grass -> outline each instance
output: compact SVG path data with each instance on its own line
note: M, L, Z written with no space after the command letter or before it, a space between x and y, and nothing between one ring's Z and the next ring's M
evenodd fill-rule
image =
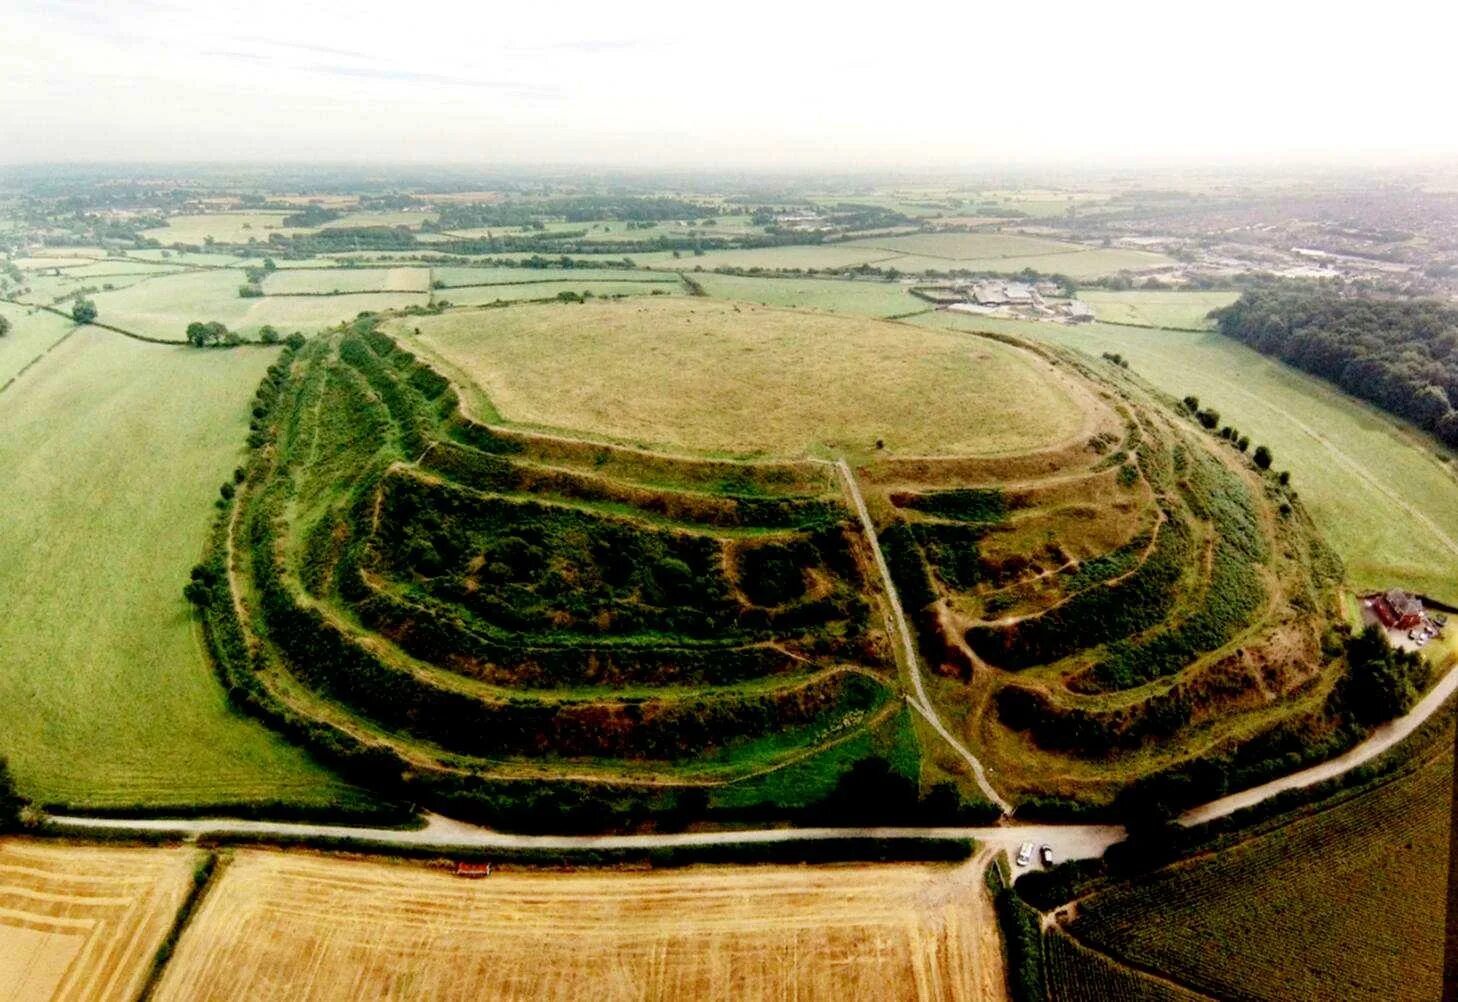
M1121 352L1136 373L1177 398L1192 393L1221 412L1221 419L1275 452L1275 469L1289 469L1300 496L1326 538L1344 560L1350 585L1363 590L1403 585L1448 602L1458 602L1458 487L1447 452L1432 439L1325 384L1218 334L1149 330L1096 323L1077 327L979 318L972 321L940 312L917 320L938 327L1003 331L1050 341L1098 356L1101 352Z
M1000 986L1001 964L981 881L958 867L919 865L696 867L668 872L555 872L522 870L503 863L489 879L465 880L438 866L340 859L309 853L240 851L199 908L158 987L157 1002L202 998L579 998L902 998L924 985L923 998L989 999Z
M563 292L606 298L613 297L664 295L682 295L686 288L676 280L660 282L639 280L619 281L594 281L590 270L567 277L521 284L495 285L440 289L433 291L436 301L444 300L456 306L483 306L499 302L521 302L554 298Z
M143 236L168 244L202 245L209 236L219 243L246 243L251 237L264 243L271 232L300 232L283 230L281 223L286 213L229 212L225 213L191 214L170 217L165 227L143 231Z
M241 298L237 291L247 278L241 270L213 270L156 277L116 291L99 293L92 297L99 308L99 321L151 337L182 342L188 324L196 320L221 322L234 330L251 334L267 323L286 331L298 329L310 332L354 317L363 310L380 310L427 303L427 293L361 293L357 295ZM370 276L370 271L342 271L277 274L267 280L271 287L276 278L286 283L302 280L308 287L325 291L341 286L341 280L356 274Z
M1209 311L1234 303L1238 294L1232 291L1110 291L1091 289L1080 291L1079 298L1092 307L1098 320L1109 323L1172 328L1211 329L1214 324L1206 318Z
M23 792L39 800L94 805L166 805L274 800L321 804L346 795L347 789L262 726L232 713L207 662L180 589L199 554L218 486L241 459L248 398L274 353L265 351L202 352L145 345L89 328L76 334L0 397L0 550L10 555L0 565L0 753L8 754Z
M1355 998L1431 999L1441 994L1452 761L1445 756L1394 782L1221 851L1176 864L1146 878L1099 893L1081 902L1073 933L1097 948L1217 997L1340 1000Z
M929 309L930 304L913 296L901 284L881 281L858 281L804 278L754 278L712 274L691 275L711 297L757 303L762 305L807 309L884 318Z
M1002 344L880 322L679 298L647 302L530 306L480 313L462 312L402 321L423 331L417 343L475 382L506 419L542 428L573 429L624 440L711 451L800 455L811 451L872 449L879 438L893 453L995 453L1032 448L1073 437L1083 428L1086 402L1040 359Z
M273 272L264 279L262 286L267 295L310 293L398 291L405 290L425 292L429 287L429 270L422 268L364 269L345 269L331 268L326 270L281 270Z
M0 339L0 387L3 387L36 359L69 333L75 327L66 319L41 310L33 312L10 303L0 302L0 316L11 322L12 328L9 334Z
M748 808L761 805L771 808L794 808L810 806L821 801L833 791L841 777L858 761L869 756L885 756L899 773L913 780L918 779L921 771L921 749L912 725L910 710L902 709L882 725L801 760L763 775L712 789L709 806L729 809Z

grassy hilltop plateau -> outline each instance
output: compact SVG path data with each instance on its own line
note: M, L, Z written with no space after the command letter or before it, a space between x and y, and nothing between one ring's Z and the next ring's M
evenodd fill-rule
M1267 191L1193 178L1177 192L1128 180L1037 187L965 182L669 186L293 178L48 187L16 174L0 185L0 703L4 824L69 814L397 824L422 812L518 833L645 835L804 827L1005 827L1039 823L1037 840L1130 837L1105 857L1010 868L994 832L959 863L643 874L518 872L495 884L463 885L446 869L251 848L85 846L0 840L0 867L43 921L94 930L64 949L0 915L0 966L39 999L89 978L120 998L281 997L279 984L238 972L316 966L317 983L403 997L448 991L437 964L406 977L360 951L366 935L398 961L451 956L462 936L521 950L528 918L565 930L587 897L606 932L552 962L593 984L621 975L659 997L696 997L731 981L753 996L792 982L803 994L1017 999L1426 997L1439 971L1452 718L1439 693L1458 657L1448 632L1364 632L1364 594L1406 588L1438 608L1458 601L1457 314L1443 303L1455 265L1423 222L1458 214L1441 198L1397 228L1328 224L1330 201L1301 195L1283 232ZM1320 783L1225 811L1181 813L1334 759ZM462 981L548 995L540 972L477 957ZM1362 741L1418 705L1410 736L1367 755ZM340 920L358 904L397 917L355 934ZM793 885L805 891L767 927L748 925ZM134 878L95 901L83 890L131 867ZM1405 866L1388 858L1387 836L1411 847ZM1282 944L1298 937L1307 959L1293 968ZM1405 206L1373 195L1372 218Z

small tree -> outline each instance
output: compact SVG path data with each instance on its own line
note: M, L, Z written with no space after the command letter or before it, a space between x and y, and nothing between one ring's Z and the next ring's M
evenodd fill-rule
M1198 397L1194 395L1188 395L1183 399L1183 403L1186 409L1192 414L1198 413L1200 407L1200 402Z
M1242 452L1248 451L1250 444L1250 440L1248 436L1241 435L1236 444L1238 449Z
M98 310L94 302L84 297L76 301L72 308L71 317L76 324L89 324L95 321L98 315Z
M0 757L0 831L10 830L19 826L22 811L30 802L17 791L5 757Z
M1290 484L1291 475L1289 470L1282 470L1278 476L1278 481L1282 486L1286 486Z
M265 344L278 344L282 339L279 331L271 325L265 325L259 329L259 340Z
M1213 430L1219 425L1220 419L1220 413L1212 408L1207 408L1198 412L1196 416L1199 422L1204 428Z
M0 337L3 337L9 333L11 329L11 323L6 317L0 317Z
M1253 455L1253 459L1257 467L1262 470L1268 470L1273 462L1273 455L1270 449L1264 445L1260 445L1256 447Z

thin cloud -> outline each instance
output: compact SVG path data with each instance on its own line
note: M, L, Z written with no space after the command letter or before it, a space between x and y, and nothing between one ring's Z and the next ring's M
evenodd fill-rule
M501 91L525 97L544 98L559 98L563 97L561 89L536 85L518 81L485 80L458 76L374 67L359 67L315 64L300 68L310 72L343 77L374 79L407 83L421 83Z

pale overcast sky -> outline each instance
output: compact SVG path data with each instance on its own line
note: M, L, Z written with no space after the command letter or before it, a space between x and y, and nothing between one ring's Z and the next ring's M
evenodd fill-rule
M357 161L790 168L955 167L1049 160L1074 164L1219 158L1458 155L1453 68L1457 22L1451 3L1132 2L899 4L470 2L341 3L330 0L172 3L167 0L5 0L0 9L0 162L99 161Z

